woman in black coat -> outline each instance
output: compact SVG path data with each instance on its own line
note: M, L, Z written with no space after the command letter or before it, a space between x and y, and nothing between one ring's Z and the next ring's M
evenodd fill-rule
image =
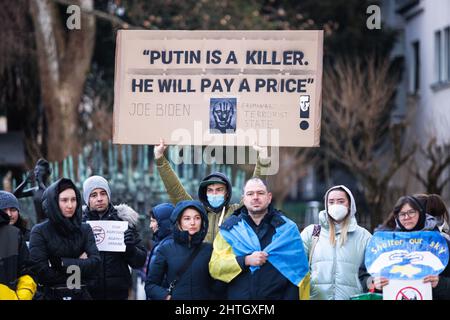
M202 204L198 201L187 200L179 202L176 206L171 216L171 220L173 225L173 238L166 241L156 249L151 259L145 287L147 298L153 300L201 300L214 298L211 288L214 281L209 274L208 266L212 251L212 244L203 242L208 229L208 220L206 212ZM176 282L177 274L189 258L197 247L199 252L183 274L180 275ZM166 281L174 287L170 290L162 284Z
M91 298L86 288L87 283L97 275L100 258L91 227L86 224L82 223L81 196L79 191L71 180L62 178L48 187L43 195L43 209L48 219L32 228L30 240L30 256L38 282L43 286L44 299L55 300L87 300Z

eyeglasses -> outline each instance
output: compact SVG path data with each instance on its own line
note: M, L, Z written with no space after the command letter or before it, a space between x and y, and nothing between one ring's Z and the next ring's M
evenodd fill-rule
M409 218L413 218L417 215L418 211L413 209L412 209L410 210L409 210L405 212L400 212L398 215L399 218L401 219L405 219L407 215Z

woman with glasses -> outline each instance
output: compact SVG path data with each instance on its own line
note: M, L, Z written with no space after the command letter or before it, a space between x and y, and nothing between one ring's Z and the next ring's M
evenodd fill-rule
M427 198L415 196L403 196L398 199L390 216L394 218L395 226L392 231L399 232L426 231L440 231L438 227L438 221L431 215L426 213L427 203ZM436 300L450 299L450 268L448 264L444 271L439 275L429 275L424 278L424 283L430 282L433 289L433 298ZM380 290L390 282L386 277L374 277L371 287L375 287L375 289ZM450 244L447 238L444 236L447 242L448 247L450 248Z
M450 216L448 212L447 208L444 202L440 196L436 194L415 194L412 196L425 205L425 212L430 215L434 217L437 221L437 226L442 235L446 238L450 240ZM375 231L393 231L396 227L396 219L393 210L383 222L383 223L376 228L375 227Z

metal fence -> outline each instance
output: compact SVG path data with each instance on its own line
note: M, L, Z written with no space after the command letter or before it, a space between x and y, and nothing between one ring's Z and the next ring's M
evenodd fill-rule
M126 203L139 213L142 226L145 233L146 214L152 206L169 200L162 181L159 176L154 159L152 146L142 145L137 146L127 145L113 145L111 141L104 143L99 141L91 145L85 146L79 156L69 156L62 161L49 163L53 173L48 177L51 183L62 177L70 178L81 191L84 180L93 175L101 175L109 181L112 195L113 204ZM246 173L242 170L233 170L232 166L215 164L210 165L203 164L194 164L172 165L181 182L189 194L196 198L199 183L206 174L213 171L221 171L229 177L232 185L233 201L239 201L239 197L246 179ZM31 225L35 224L36 220L32 197L19 199L22 208L21 212L29 220ZM174 148L168 148L168 159L173 158L178 150ZM12 180L14 190L21 181ZM24 173L22 182L27 177Z

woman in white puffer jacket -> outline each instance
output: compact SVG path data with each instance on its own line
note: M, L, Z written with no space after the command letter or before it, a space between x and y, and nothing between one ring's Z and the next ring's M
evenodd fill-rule
M365 271L364 263L365 249L371 237L370 232L358 225L355 217L356 207L354 198L350 190L342 184L331 188L325 193L325 209L319 213L320 230L316 225L308 225L301 234L306 253L310 259L311 273L311 300L348 300L351 296L363 293L366 288L366 281L369 275ZM320 232L318 240L313 240L313 229ZM359 274L363 275L360 280Z

